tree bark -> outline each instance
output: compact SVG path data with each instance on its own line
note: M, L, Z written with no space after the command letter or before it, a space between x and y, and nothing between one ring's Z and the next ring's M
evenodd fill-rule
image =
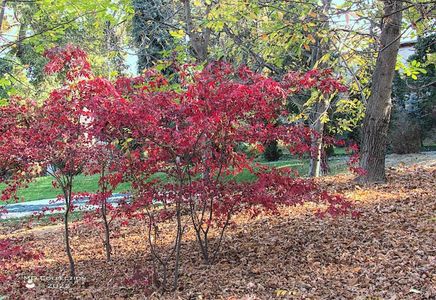
M110 229L109 222L107 218L107 201L108 199L106 195L107 189L107 183L103 180L102 187L102 192L104 196L104 199L102 199L101 208L101 214L104 227L104 246L106 254L106 258L107 262L111 262L111 258L112 248L110 242ZM101 177L104 178L105 176L105 168L103 165L101 173Z
M197 31L194 27L193 17L192 17L190 0L183 0L184 8L184 14L186 25L186 30L190 40L190 44L193 50L193 53L198 63L202 63L208 61L208 50L210 39L211 29L206 27L200 31ZM212 5L207 5L207 6L204 18L206 18L210 11Z
M395 70L395 66L400 43L400 35L402 16L401 10L403 1L395 0L384 1L384 15L388 16L383 19L382 29L380 39L380 48L374 72L372 78L371 95L368 100L362 133L360 160L360 167L366 171L366 174L359 176L358 181L364 183L386 182L385 167L385 160L387 140L387 134L389 125L392 103L391 99L392 85Z
M311 141L312 152L311 154L309 174L310 177L319 177L322 173L322 168L321 163L322 159L323 147L324 123L320 121L322 115L325 111L327 106L324 99L315 105L314 112L313 116L314 120L313 124L311 125L311 129L315 131L318 135L312 134Z
M3 32L2 28L4 16L5 11L7 2L7 0L3 0L1 3L0 10L0 33Z
M315 106L313 109L313 117L311 123L311 129L315 131L319 135L317 136L313 134L311 138L311 145L312 151L310 160L309 171L309 177L318 177L327 172L327 168L323 168L322 162L322 158L324 145L323 141L324 131L324 124L321 120L321 117L328 107L327 99L321 99ZM311 67L313 68L316 62L321 58L324 53L323 52L330 41L326 45L322 45L320 38L317 38L317 42L313 51L311 61ZM327 15L331 5L331 0L322 0L322 9L321 18L323 22L321 27L328 28L329 26L328 19ZM327 164L327 161L324 162Z
M72 203L72 177L68 177L66 186L63 186L63 190L65 198L65 204L66 204L64 216L64 229L65 247L68 258L70 269L70 280L73 285L76 279L75 272L75 264L71 249L70 241L69 220L69 214L71 209Z

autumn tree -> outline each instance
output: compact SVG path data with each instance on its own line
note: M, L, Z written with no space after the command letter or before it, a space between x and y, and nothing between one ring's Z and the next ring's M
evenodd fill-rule
M383 1L384 5L384 12L385 16L383 20L382 30L380 40L380 48L375 69L372 78L371 96L368 100L362 135L361 154L361 167L366 170L366 174L360 177L361 182L383 182L386 180L385 171L385 160L387 137L392 103L391 100L392 84L397 56L400 43L400 38L402 15L402 1Z
M169 32L173 27L174 7L169 1L163 0L133 0L132 5L134 9L134 15L132 19L132 35L135 48L138 49L138 71L141 72L145 69L153 67L161 60L165 58L165 55L170 56L167 52L171 52L173 48L172 37Z
M278 118L282 113L284 97L298 88L318 88L326 94L344 87L328 74L312 71L308 74L291 74L281 83L251 71L245 67L236 69L226 62L210 63L203 71L196 71L189 66L181 68L178 74L181 84L176 88L157 71L149 71L137 78L120 78L115 85L122 98L97 109L101 110L92 122L120 145L125 157L124 167L118 171L132 181L132 201L124 209L146 222L148 230L148 242L154 262L155 284L165 291L177 288L182 242L185 231L193 227L203 260L207 263L212 263L219 253L225 231L232 222L232 216L241 211L277 211L278 205L295 205L308 201L327 203L327 211L333 214L345 212L350 204L342 198L324 193L313 182L293 177L289 170L274 171L256 164L244 154L236 150L241 141L257 145L261 150L264 142L271 138L287 143L292 153L299 154L310 152L310 129L303 126L277 126L267 121ZM238 179L247 170L252 174L253 182L245 182ZM170 238L172 242L170 248L159 242L162 237ZM169 232L162 225L166 222L174 222L173 232ZM189 222L182 215L188 213Z
M396 67L402 67L398 63L397 56L401 38L407 35L422 34L431 31L431 12L435 5L425 1L372 1L366 2L344 1L341 10L347 14L348 22L354 26L350 28L338 28L332 32L346 34L353 33L354 36L359 36L358 43L367 46L364 50L367 54L360 55L359 52L364 52L358 47L348 54L339 52L341 60L345 67L345 72L353 79L354 93L366 106L365 118L361 134L361 154L360 167L368 172L358 178L362 182L382 182L386 180L385 173L385 159L387 139L387 133L390 121L392 103L391 98L393 77ZM366 71L359 74L354 71L351 62L354 52L366 60L362 65L366 65L371 68L359 68Z
M15 138L6 148L8 138L0 140L5 146L0 155L14 168L17 175L13 182L31 180L45 169L54 177L56 185L62 189L65 206L64 223L66 250L69 260L71 277L74 282L75 266L70 242L69 215L74 209L73 185L75 176L81 173L101 175L99 191L91 197L90 204L99 205L104 228L104 243L107 260L111 257L110 234L107 199L115 186L123 180L132 182L132 199L120 206L120 210L129 218L137 217L145 222L147 229L147 240L154 265L153 282L163 291L177 289L184 233L191 228L195 233L203 262L212 264L220 253L226 230L232 223L232 217L237 213L245 211L255 215L262 211L277 213L282 205L294 206L309 201L319 203L326 209L318 213L342 214L348 211L351 203L339 195L332 195L321 189L314 181L298 178L296 173L288 169L274 170L256 163L237 148L243 141L255 145L261 153L264 143L272 138L286 144L292 154L312 153L311 136L318 134L303 124L274 124L274 120L287 115L283 104L288 95L307 89L315 89L326 95L346 89L332 74L331 70L302 72L290 72L281 82L257 73L244 66L237 68L223 61L210 63L202 71L191 65L181 66L177 74L180 84L170 83L159 71L149 70L139 77L130 78L122 77L113 82L103 78L93 77L86 54L75 46L69 45L64 48L54 48L45 53L49 61L45 69L48 74L55 74L64 80L64 85L52 91L41 107L31 102L5 106L1 112L13 112L2 123ZM163 242L162 238L172 240L171 247ZM240 178L248 171L249 181ZM17 189L12 185L9 195ZM175 225L168 230L167 223Z
M97 152L93 133L89 128L89 115L86 102L87 98L82 96L77 88L81 80L91 77L90 66L86 58L86 53L74 46L70 45L64 48L53 48L45 53L50 62L44 67L47 74L59 73L64 80L64 85L52 91L42 106L38 105L33 101L24 99L15 99L9 105L2 107L2 121L5 126L6 134L2 136L2 160L11 170L13 175L9 182L11 187L2 192L5 200L14 196L18 186L27 183L45 171L54 178L53 185L60 188L62 192L61 198L65 203L63 223L64 227L65 249L68 257L71 282L75 280L75 266L70 239L69 217L74 208L75 195L73 193L74 178L85 170L87 165L96 159Z

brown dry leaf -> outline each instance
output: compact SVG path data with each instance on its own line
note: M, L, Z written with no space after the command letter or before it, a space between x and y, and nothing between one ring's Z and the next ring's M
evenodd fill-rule
M327 190L344 193L355 200L355 204L362 214L359 219L344 217L320 219L313 216L314 205L281 209L280 216L262 215L253 219L244 214L234 217L237 227L229 230L217 262L209 266L204 265L198 257L199 253L193 232L187 231L182 251L180 289L174 293L161 294L140 286L130 286L124 281L138 269L145 270L151 267L142 223L132 221L129 227L117 227L117 235L112 241L115 254L111 263L106 263L98 233L80 225L73 239L74 255L77 261L77 271L87 280L69 289L52 289L42 286L30 292L19 282L11 280L0 286L0 295L9 295L13 298L37 299L144 299L144 294L149 299L359 299L434 299L436 295L435 285L436 259L434 243L436 239L435 223L436 199L436 166L395 167L388 172L389 183L373 186L357 186L349 174L323 178L319 181ZM0 238L20 236L32 241L46 256L38 263L45 271L45 275L56 276L67 276L66 259L63 249L62 226L43 226L27 229L3 225L0 229ZM21 274L32 275L36 263L20 261Z

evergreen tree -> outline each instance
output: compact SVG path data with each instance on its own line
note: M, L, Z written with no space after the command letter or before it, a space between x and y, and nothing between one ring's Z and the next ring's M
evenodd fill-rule
M166 0L133 0L132 3L135 13L132 22L132 33L134 45L138 50L138 70L140 73L143 69L151 67L159 60L163 59L165 56L165 50L171 49L172 42L172 38L169 33L172 14L171 3Z

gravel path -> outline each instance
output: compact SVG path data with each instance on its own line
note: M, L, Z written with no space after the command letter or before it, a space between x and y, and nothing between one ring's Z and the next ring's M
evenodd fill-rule
M64 211L64 202L56 199L42 199L44 200L39 200L9 204L4 207L9 212L5 214L0 214L0 219L8 219L19 218L38 214L42 212L46 209L51 210L46 212L47 214L52 213L58 213ZM87 204L89 197L84 197L79 200L74 201L74 205L76 206L75 210L82 210L84 211L94 209L97 207L95 206ZM127 194L113 194L107 201L113 205L117 205L118 201L127 197Z

